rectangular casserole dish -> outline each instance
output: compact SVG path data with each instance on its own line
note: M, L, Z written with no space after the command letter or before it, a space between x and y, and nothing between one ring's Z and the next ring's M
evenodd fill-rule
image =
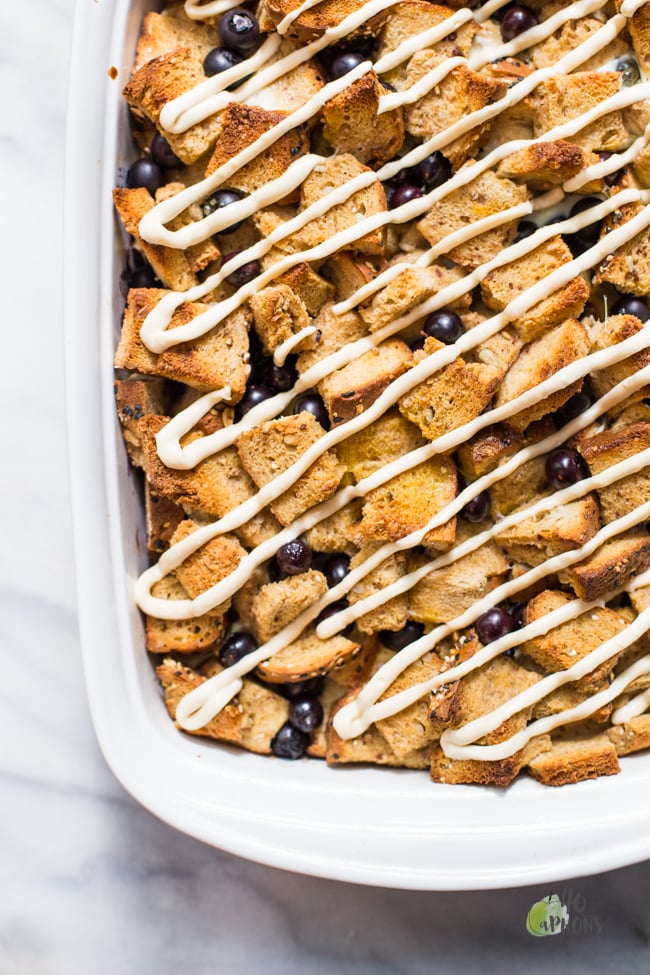
M132 156L125 103L119 94L128 76L141 17L153 4L138 0L89 4L78 1L74 31L67 130L65 249L65 331L69 446L80 620L84 665L93 721L105 758L124 787L156 816L203 841L252 860L317 876L381 886L432 890L494 888L548 882L623 866L650 857L650 753L626 757L621 774L556 791L523 777L505 792L479 787L432 786L425 776L383 768L329 768L318 762L282 763L179 734L169 720L154 673L145 654L141 619L132 599L133 581L146 565L141 501L126 457L114 408L112 360L123 310L119 284L124 246L113 213L111 190Z

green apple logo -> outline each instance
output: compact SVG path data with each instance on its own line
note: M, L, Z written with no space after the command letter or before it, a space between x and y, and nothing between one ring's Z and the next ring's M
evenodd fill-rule
M569 917L567 909L556 894L551 894L532 905L528 913L526 924L527 931L532 935L537 937L558 934L568 925Z

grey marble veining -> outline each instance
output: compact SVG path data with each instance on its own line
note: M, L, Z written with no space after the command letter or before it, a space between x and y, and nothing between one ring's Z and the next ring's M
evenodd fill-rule
M182 835L153 818L124 792L104 763L93 734L85 697L76 622L64 424L61 291L61 192L66 78L73 0L33 0L29 5L5 3L0 7L2 110L0 117L0 162L3 179L2 279L8 290L3 305L3 441L11 457L0 480L3 550L0 577L2 677L0 684L1 866L3 886L0 902L0 975L109 975L241 972L287 975L295 973L368 975L498 971L502 973L583 972L621 974L646 971L650 960L650 863L557 885L579 899L579 930L537 940L524 931L527 908L548 891L534 888L495 892L442 894L378 890L297 876L239 860Z

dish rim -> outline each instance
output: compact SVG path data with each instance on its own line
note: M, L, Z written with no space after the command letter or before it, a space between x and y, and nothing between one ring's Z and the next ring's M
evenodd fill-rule
M331 769L319 762L283 763L177 733L163 708L151 668L133 639L140 625L128 593L135 562L134 480L128 474L112 398L112 360L115 320L117 271L113 257L115 235L110 193L115 181L123 39L137 12L155 6L145 0L119 0L93 5L77 0L72 41L66 135L64 257L65 370L69 465L82 656L92 719L102 752L119 782L150 812L181 831L223 850L261 863L319 877L393 888L432 890L491 889L557 881L624 866L650 857L650 820L641 809L650 798L650 754L625 757L621 774L555 791L523 778L503 793L477 786L433 786L422 773L382 768ZM116 80L108 76L111 65L119 66ZM100 320L100 330L87 325Z

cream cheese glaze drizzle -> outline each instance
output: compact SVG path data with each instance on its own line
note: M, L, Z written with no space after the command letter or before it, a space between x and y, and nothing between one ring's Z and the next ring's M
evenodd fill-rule
M138 602L146 611L162 618L183 618L175 615L163 615L163 610L169 606L169 601L156 600L150 594L150 586L215 534L231 530L261 510L269 500L288 489L298 476L326 449L374 420L410 388L447 364L463 351L468 351L535 304L548 293L581 272L599 264L605 257L650 225L650 213L646 210L624 225L617 228L585 255L558 270L560 271L514 300L500 315L496 315L475 328L453 347L444 348L413 369L386 390L389 395L377 401L378 409L371 409L344 426L331 431L317 443L303 464L296 464L246 503L244 510L226 516L214 524L200 530L164 554L158 565L144 573L136 586ZM336 235L336 240L274 264L268 277L256 279L252 288L242 288L229 302L224 302L193 320L187 330L174 329L173 341L166 329L175 307L184 300L200 300L223 279L220 272L189 292L168 296L158 305L143 327L142 340L154 353L209 331L253 293L286 269L304 260L322 259L341 247L341 243L351 243L386 222L405 222L427 211L442 198L516 150L542 141L549 141L574 134L602 115L628 106L650 95L650 86L639 85L623 91L581 116L557 127L551 132L531 140L516 140L495 150L472 166L460 171L443 186L417 201L383 215L378 223L373 220L363 221L347 235ZM164 203L157 205L143 221L139 229L144 239L172 247L188 247L187 238L199 227L203 234L194 240L205 239L224 224L223 210L191 227L172 233L163 226L192 203L196 202L224 183L237 170L284 133L318 112L319 108L339 90L343 90L356 77L360 77L373 67L378 72L389 70L426 45L433 43L472 19L486 19L503 5L503 2L484 4L480 11L470 11L466 7L419 38L411 38L373 65L367 61L345 77L345 85L336 88L336 83L330 83L303 107L226 165L217 173ZM314 385L322 377L452 299L454 288L447 289L374 335L321 361L300 379L298 385L286 394L279 395L249 413L241 423L185 447L180 447L180 439L212 406L229 398L229 389L209 393L167 424L157 439L160 457L168 465L186 469L235 440L239 432L280 413L297 393ZM427 141L402 158L384 166L378 173L363 174L280 229L281 234L272 240L262 241L228 263L228 274L239 265L262 256L283 236L288 236L314 218L376 180L388 178L405 165L413 165L432 152L452 142L455 138L525 97L537 84L561 72L573 70L608 44L621 31L627 20L643 4L624 1L620 14L608 21L598 32L551 67L536 71L510 90L500 101L464 118L448 130ZM323 599L277 636L271 642L223 673L198 687L180 702L177 715L180 725L190 730L202 726L241 689L241 677L296 637L318 614L322 607L345 592L350 578L344 580L343 588L332 588ZM395 712L385 710L399 701L405 701L399 694L377 703L377 699L408 664L407 657L418 652L416 658L431 648L416 648L416 643L406 649L410 652L404 656L404 651L388 663L396 666L385 666L363 690L359 698L336 716L335 727L345 738L357 734L380 716ZM348 501L347 489L282 531L277 538L260 546L243 561L248 563L242 573L238 570L221 584L194 600L177 601L175 607L186 616L198 615L207 605L216 605L232 585L237 588L252 570L251 565L267 560L282 542L305 530L305 526L317 522ZM492 729L489 726L497 727L505 719L496 711L459 731L446 732L441 743L450 757L475 757L489 759L512 753L522 747L520 734L495 747L470 744ZM579 18L604 6L602 4L580 0L507 45L502 45L499 53L473 52L468 60L463 58L449 59L444 67L451 71L462 62L475 69L495 57L510 55L547 37L568 19ZM562 232L572 233L626 203L636 201L649 202L645 191L624 191L584 214L550 228L540 228L535 235L506 250L503 260L493 266L501 266L529 252L550 237ZM266 187L252 202L250 197L228 208L228 223L242 219L258 207L266 206L300 184L310 170L322 160L313 154L295 162L282 177ZM536 201L494 215L485 222L451 235L436 248L431 248L419 261L420 266L428 266L438 256L474 234L531 212ZM571 376L585 376L590 368L603 368L632 352L650 346L650 337L642 333L628 346L622 343L604 352L590 356L585 369L585 363L575 363L558 381L564 385L572 381ZM639 388L649 377L646 370L633 376L628 388L624 384L599 401L585 414L544 442L561 442L583 427L580 422L585 420L584 425L629 394L632 388ZM634 158L635 153L647 141L648 131L625 151L591 167L564 185L564 192L574 192L591 179L616 171L622 165ZM393 5L385 0L372 0L325 37L315 42L321 51L331 41L342 37L374 14ZM316 51L310 47L310 53L300 60L306 49L265 68L237 91L236 98L243 101L259 88L270 83L277 65L284 65L284 72L303 62ZM439 451L451 449L455 436L466 439L487 425L498 420L500 411L493 410L423 449L428 457ZM382 96L381 111L386 111L418 99L448 73L441 66L427 77L426 83L403 92ZM188 118L198 119L207 106L205 94L187 93L181 106L170 103L167 117L173 120L172 125L186 124ZM606 477L619 478L636 469L635 464L649 461L643 453L573 488L585 488L584 493L610 481ZM647 629L648 619L642 613L615 641L615 649L609 649L612 640L592 653L605 653L604 659L618 651L616 649L632 632L631 643L639 627ZM216 4L196 4L191 2L185 4L188 16L206 17L223 11L233 5L224 1ZM640 515L639 520L650 515L644 508L605 527L596 537L601 542L634 522L634 516ZM579 709L573 709L579 715L573 719L573 711L556 717L556 723L580 718L601 706L600 695L585 701ZM635 706L641 709L633 713L640 713L650 703L650 695L641 695L615 713L615 720L626 720ZM504 476L505 469L515 469L532 454L533 457L536 444L494 472L495 478ZM418 451L400 459L405 466L391 465L385 469L392 472L379 484L394 476L398 469L405 469L421 461L423 455ZM378 288L363 290L334 308L339 314L363 301ZM348 618L345 613L320 625L319 636L345 626ZM617 679L616 692L608 700L613 700L639 671L631 668ZM548 686L555 680L561 683L581 676L580 666L552 676ZM438 516L441 524L464 504L463 493ZM588 546L562 555L562 565L569 565L585 556ZM315 4L309 1L286 17L280 26L285 30L300 14ZM524 395L506 406L513 409L504 411L504 417L519 411L529 403ZM550 394L547 391L555 378L531 391L530 402ZM365 610L360 610L361 602L346 612L354 618L371 607L369 601L365 601ZM365 562L356 571L352 584L370 571ZM537 721L525 740L548 729ZM394 267L382 279L379 288L389 282L399 273ZM500 652L508 647L497 641L484 650ZM467 275L461 283L469 290L475 286L473 275ZM571 604L571 611L579 615L585 605L578 600ZM465 553L462 546L448 554L451 561ZM220 96L218 83L210 88L209 99ZM479 655L466 662L471 669L487 659L478 660ZM273 54L269 47L258 63L265 63ZM571 497L562 492L553 499L553 504L562 503L561 497ZM446 671L441 683L453 678L454 670ZM225 72L220 78L223 90L233 79L225 79ZM526 636L527 630L517 632L516 643ZM376 485L370 477L365 491ZM228 102L236 96L223 92ZM538 623L546 623L554 614L550 614ZM536 685L530 691L540 690L543 681ZM591 663L583 672L586 673L597 664ZM479 277L486 273L486 267L479 269ZM435 630L423 640L430 642ZM477 481L471 485L472 492L477 490ZM503 522L499 523L498 531L504 531ZM622 682L628 672L634 675ZM427 686L421 693L427 693L432 687ZM520 702L521 695L509 703ZM435 566L432 562L427 568L429 572ZM525 702L514 710L528 706ZM435 564L451 564L436 560ZM433 646L441 637L433 638ZM512 580L509 587L521 580ZM641 620L636 629L629 629ZM222 104L213 100L209 105ZM217 110L210 106L209 114ZM180 127L169 131L184 131ZM507 466L518 460L515 467ZM516 587L506 590L509 595ZM650 660L645 662L650 671ZM275 351L281 357L282 349ZM413 687L407 693L416 693ZM260 78L266 76L256 88Z

